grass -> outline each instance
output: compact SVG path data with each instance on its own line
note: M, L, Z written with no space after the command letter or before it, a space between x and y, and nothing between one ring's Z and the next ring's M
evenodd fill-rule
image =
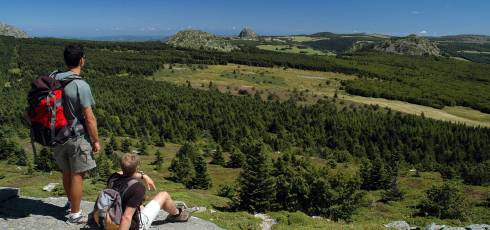
M281 52L288 53L300 53L308 55L331 55L330 53L326 53L322 51L313 49L309 47L307 47L301 48L295 45L258 45L257 48L265 50Z
M274 95L281 100L285 100L290 97L292 92L296 90L304 95L305 103L315 103L319 98L329 97L333 97L337 91L340 100L346 102L357 104L372 105L378 105L408 114L423 115L428 118L464 124L472 126L477 126L490 127L490 115L476 110L465 107L446 107L442 109L437 109L432 107L419 105L401 101L350 95L340 89L342 80L351 80L357 78L354 76L336 73L311 71L292 69L255 67L229 64L231 65L215 65L200 69L195 66L179 65L174 66L172 70L167 68L159 71L150 78L156 80L170 81L179 84L185 84L188 80L194 88L207 89L211 81L222 92L238 95L240 89L246 89L253 93L258 92L262 92L263 99L267 99L269 95ZM232 74L235 70L236 74Z

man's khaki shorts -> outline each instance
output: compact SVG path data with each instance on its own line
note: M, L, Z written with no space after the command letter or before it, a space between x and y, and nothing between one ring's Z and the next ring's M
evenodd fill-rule
M92 147L89 141L84 137L82 136L78 137L69 139L66 143L54 146L54 157L56 161L59 168L63 171L67 171L71 172L80 173L85 172L92 169L96 167L96 163L93 156L92 151Z

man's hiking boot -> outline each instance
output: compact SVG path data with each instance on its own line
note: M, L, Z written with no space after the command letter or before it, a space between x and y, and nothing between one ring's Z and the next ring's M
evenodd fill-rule
M77 213L71 213L66 216L67 218L66 222L72 224L86 224L88 221L88 217L81 211Z
M179 213L180 214L174 215L168 215L165 221L166 222L174 223L177 222L187 222L191 216L191 213L185 209L179 208L178 207Z

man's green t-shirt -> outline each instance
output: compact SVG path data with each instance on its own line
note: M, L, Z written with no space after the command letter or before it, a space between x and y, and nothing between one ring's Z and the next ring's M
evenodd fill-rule
M83 125L84 120L83 108L90 107L96 104L92 94L90 87L84 80L73 72L67 71L68 72L57 73L55 77L56 80L61 80L68 79L75 76L81 79L74 80L64 87L64 99L63 104L65 111L65 116L69 121L74 120L78 120L72 125L76 126Z

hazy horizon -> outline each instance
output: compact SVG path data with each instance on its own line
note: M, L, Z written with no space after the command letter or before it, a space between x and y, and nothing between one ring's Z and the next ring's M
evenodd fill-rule
M156 36L166 37L184 29L199 29L220 35L236 35L244 26L249 26L262 35L278 35L309 34L317 32L352 33L375 33L399 36L414 34L426 36L437 36L463 34L490 34L490 18L486 16L490 2L481 0L467 1L441 0L426 1L418 0L407 2L394 2L385 0L371 1L348 0L344 1L320 1L316 0L296 1L282 1L272 0L267 2L254 0L245 2L216 0L203 2L195 0L179 1L155 1L151 0L137 1L85 1L81 4L72 4L68 2L27 0L4 3L0 11L0 21L17 27L36 37L74 37L139 36L137 37Z

